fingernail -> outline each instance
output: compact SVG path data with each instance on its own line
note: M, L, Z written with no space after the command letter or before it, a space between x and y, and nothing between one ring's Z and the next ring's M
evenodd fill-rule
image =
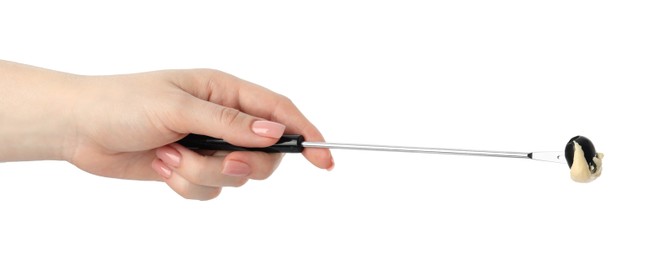
M284 134L285 126L281 124L269 121L262 120L256 121L252 124L251 128L254 133L260 136L272 138L280 138Z
M329 167L328 166L327 171L332 171L334 169L335 165L334 159L331 157L331 163Z
M251 170L248 164L238 161L233 160L229 160L224 162L224 167L222 173L227 175L236 176L245 176L251 173Z
M177 151L172 148L168 148L161 149L157 151L157 156L165 163L171 166L176 167L180 166L181 158L181 154Z
M163 178L168 179L170 178L172 174L172 170L168 167L164 165L161 165L160 167L160 171L157 171Z

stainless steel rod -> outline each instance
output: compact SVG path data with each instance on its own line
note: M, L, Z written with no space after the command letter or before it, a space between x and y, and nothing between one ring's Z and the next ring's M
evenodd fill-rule
M567 163L564 152L518 152L498 151L442 148L417 147L399 146L358 144L317 142L303 141L303 137L299 135L285 135L274 145L262 148L251 148L236 146L230 144L224 140L206 136L191 134L177 142L191 149L198 150L214 150L237 151L253 151L281 153L299 153L303 151L303 148L317 148L340 149L401 152L441 154L479 156L494 157L519 158L560 163Z
M461 155L480 156L495 157L518 158L531 159L529 153L525 152L490 151L484 150L474 150L456 149L438 148L416 147L397 146L377 145L356 144L336 143L312 142L303 142L301 146L308 148L319 148L342 149L358 150L381 151L403 152L418 153L443 154Z

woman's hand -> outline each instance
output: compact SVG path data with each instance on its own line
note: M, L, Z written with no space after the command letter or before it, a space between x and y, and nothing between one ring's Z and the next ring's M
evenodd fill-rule
M0 114L2 120L19 122L10 127L0 126L0 133L7 139L33 138L35 145L28 144L9 146L23 150L14 155L0 150L0 160L63 159L88 172L103 176L127 179L162 180L183 197L204 200L216 197L224 186L242 186L249 179L265 179L276 169L282 155L257 152L216 152L212 154L200 154L174 143L188 134L193 133L222 138L236 146L263 147L274 144L283 133L302 134L309 141L323 141L321 134L302 114L289 99L264 88L219 71L205 69L160 71L136 74L109 76L79 76L50 71L8 62L0 62L0 71L14 76L0 79L0 95L18 105L0 104ZM302 154L318 168L329 169L334 165L330 152L325 149L306 149ZM31 129L25 134L20 133L21 127ZM11 111L25 116L10 116Z

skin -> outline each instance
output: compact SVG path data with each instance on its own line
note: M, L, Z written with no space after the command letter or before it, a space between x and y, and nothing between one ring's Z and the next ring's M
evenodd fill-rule
M593 159L597 167L592 171L589 166L584 156L584 152L581 146L576 142L574 142L575 152L574 150L573 161L570 171L571 177L574 181L583 183L590 182L594 180L600 176L602 172L602 160L604 156L602 153L598 153Z
M190 133L201 134L223 139L235 145L250 147L264 147L274 144L283 132L304 135L307 141L324 141L320 132L298 109L288 98L257 85L220 71L205 69L158 71L125 75L99 76L86 76L64 73L0 60L0 144L0 161L65 160L90 173L102 176L122 179L163 181L184 198L203 200L216 198L224 187L238 187L253 179L260 180L269 177L281 161L282 155L256 152L220 152L199 154L173 143ZM318 168L330 169L335 165L328 149L305 149L304 157Z

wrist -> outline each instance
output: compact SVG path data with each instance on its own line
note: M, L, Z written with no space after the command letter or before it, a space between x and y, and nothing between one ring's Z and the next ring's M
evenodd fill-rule
M67 160L73 152L76 132L75 122L72 109L75 99L75 89L79 76L32 67L20 64L0 61L0 105L0 118L2 122L0 129L0 141L2 145L0 149L0 161L55 160Z

